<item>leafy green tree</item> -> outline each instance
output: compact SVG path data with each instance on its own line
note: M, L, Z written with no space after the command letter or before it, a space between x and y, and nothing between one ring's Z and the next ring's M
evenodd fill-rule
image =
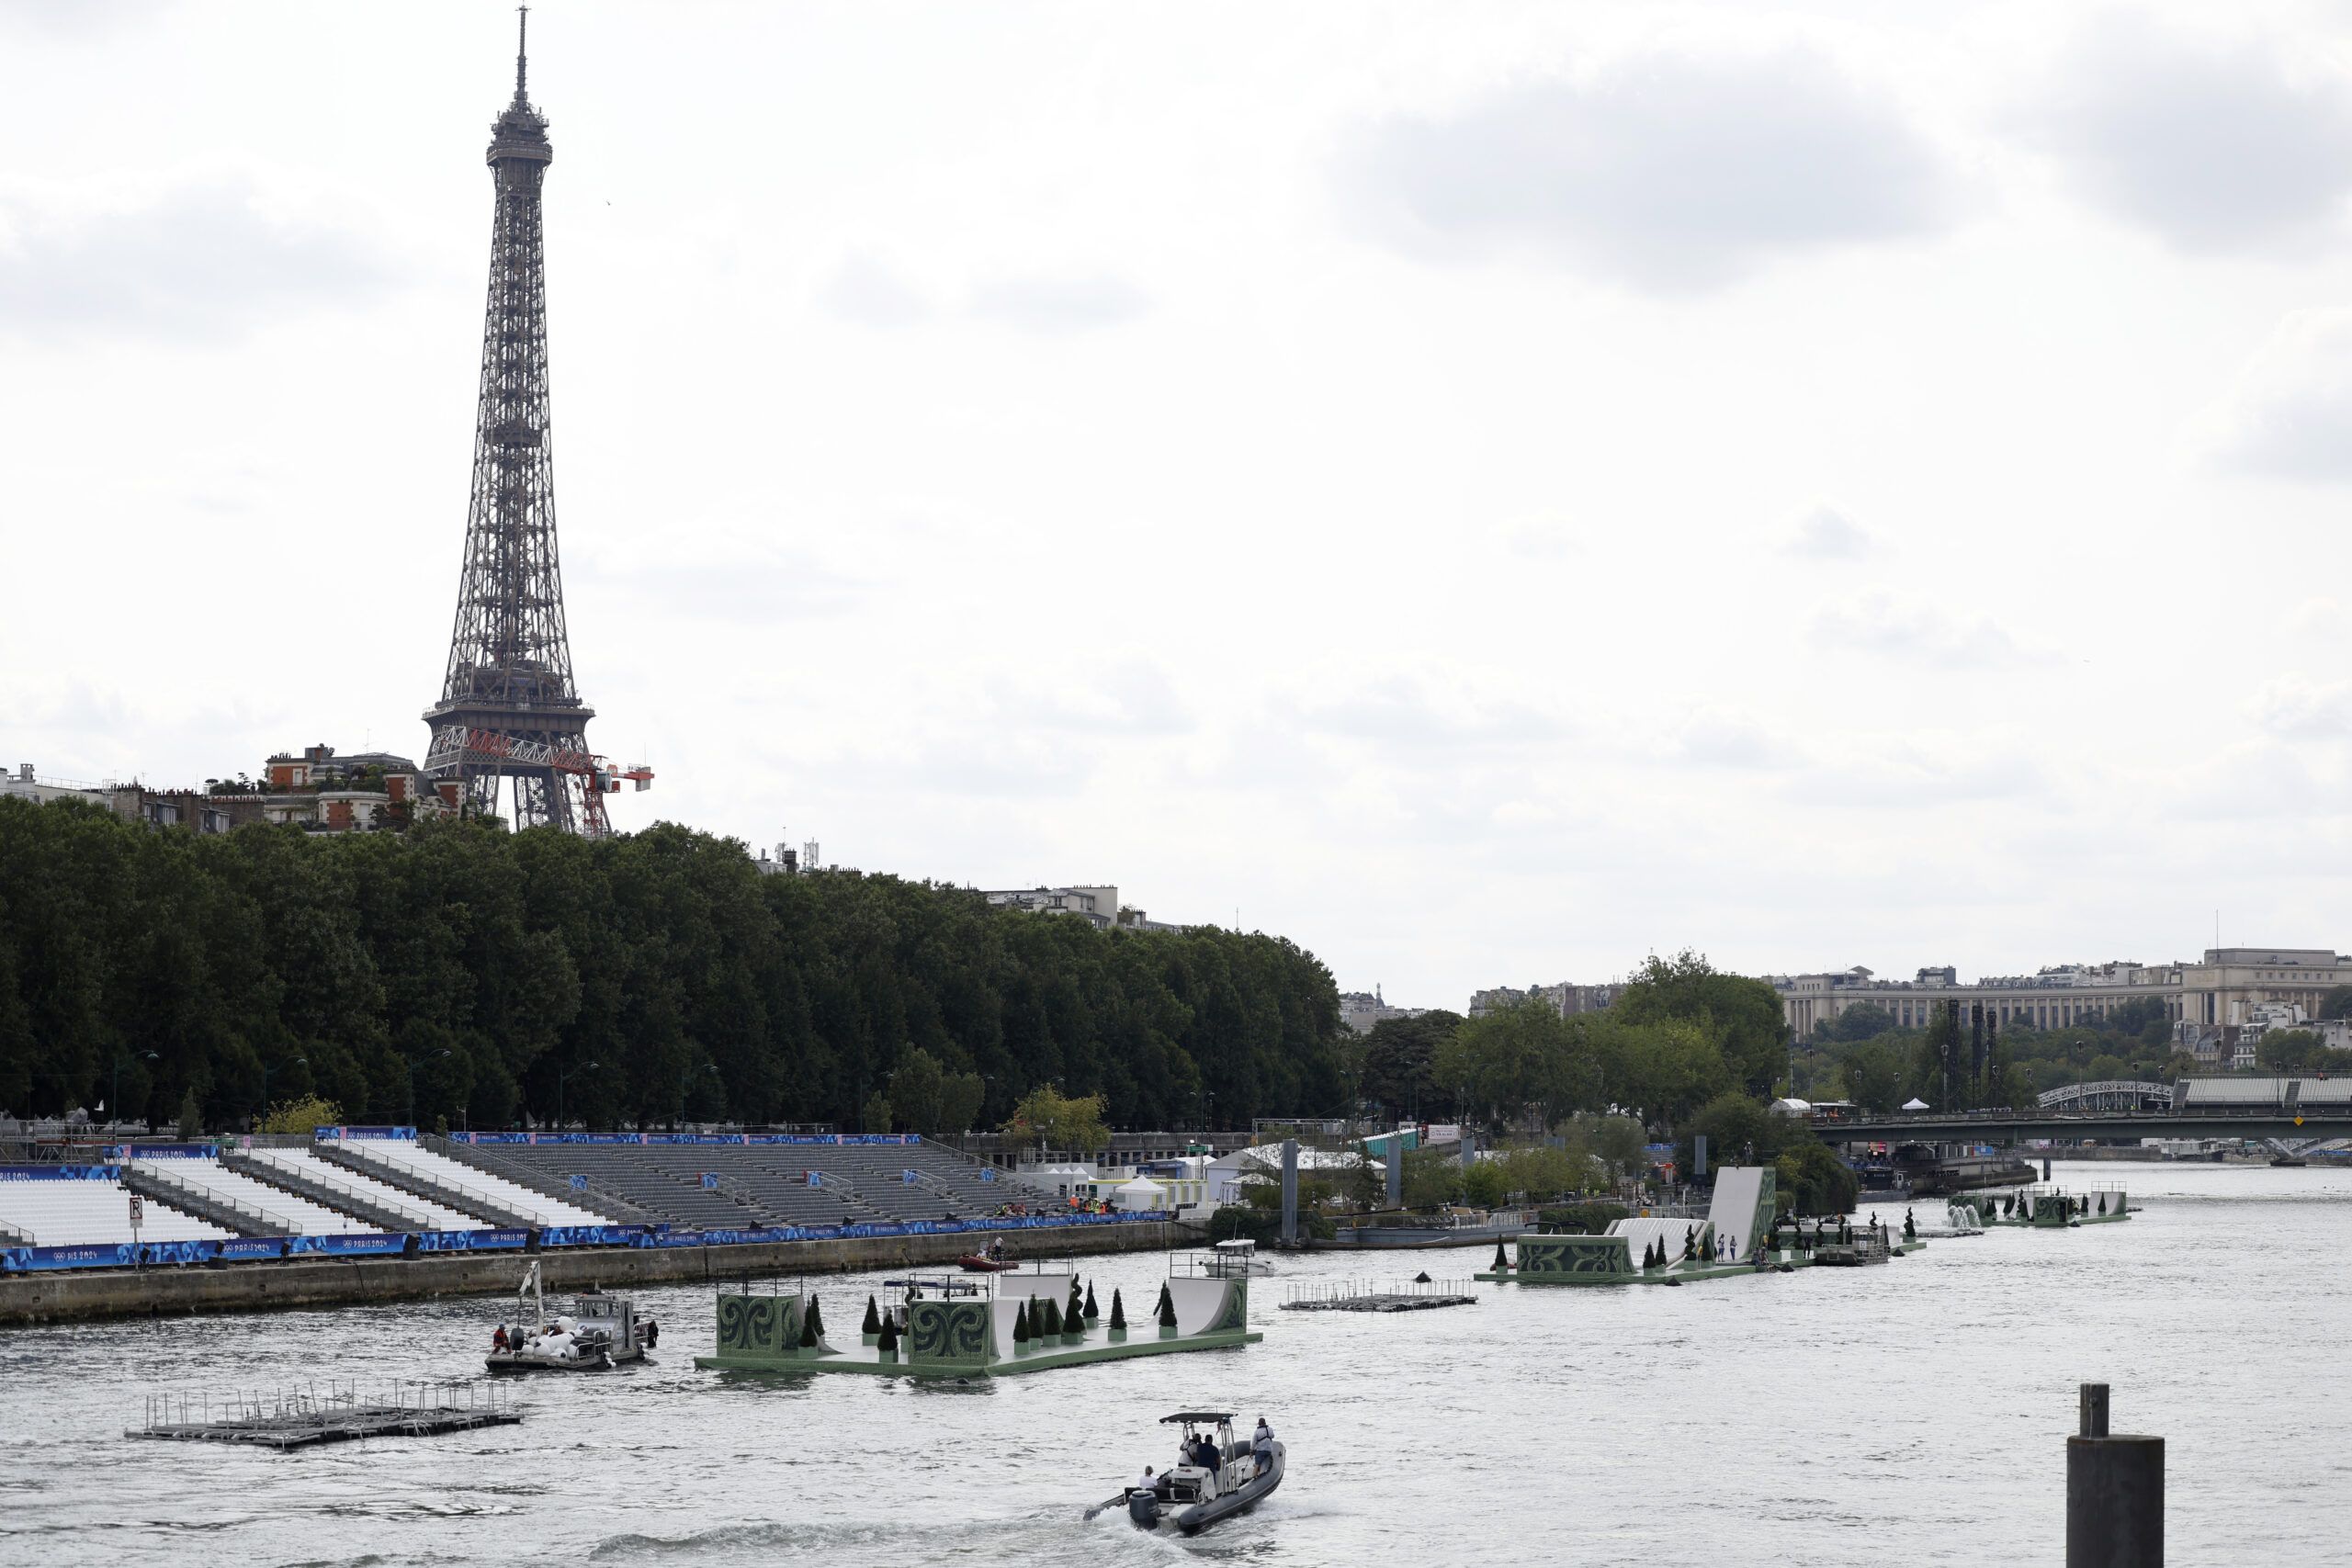
M2271 1029L2266 1031L2257 1042L2256 1050L2256 1061L2263 1067L2272 1072L2290 1073L2316 1067L2326 1052L2320 1035L2311 1031L2291 1029Z
M2330 988L2323 997L2319 1004L2318 1018L2324 1021L2333 1021L2352 1017L2352 985L2341 985Z
M1405 1152L1401 1195L1405 1208L1418 1210L1433 1209L1452 1202L1462 1194L1464 1178L1458 1160L1429 1150L1417 1149Z
M1909 1097L1905 1089L1905 1070L1899 1045L1883 1038L1849 1045L1838 1066L1844 1097L1865 1110L1883 1112L1896 1108Z
M1755 1098L1769 1099L1787 1062L1789 1033L1779 993L1767 982L1716 971L1704 956L1687 949L1669 959L1651 955L1611 1010L1634 1024L1671 1018L1699 1024L1709 1032L1738 1085Z
M1538 999L1467 1021L1437 1047L1430 1068L1436 1079L1455 1088L1464 1116L1485 1125L1519 1127L1539 1132L1598 1091L1598 1065L1585 1039L1550 1004Z
M1091 1152L1108 1146L1111 1135L1103 1121L1104 1101L1102 1096L1068 1097L1049 1084L1038 1087L1023 1097L1001 1130L1009 1136L1050 1149Z
M1893 1032L1896 1027L1893 1014L1873 1003L1860 1003L1842 1010L1834 1019L1825 1020L1820 1032L1831 1040L1842 1042L1858 1042Z
M1439 1084L1431 1074L1438 1049L1465 1022L1459 1014L1433 1009L1416 1017L1382 1020L1364 1037L1359 1094L1362 1099L1377 1104L1393 1119L1445 1115L1454 1112L1453 1086Z
M868 1096L861 1109L860 1126L862 1131L868 1134L888 1134L893 1130L894 1112L888 1096L878 1089Z

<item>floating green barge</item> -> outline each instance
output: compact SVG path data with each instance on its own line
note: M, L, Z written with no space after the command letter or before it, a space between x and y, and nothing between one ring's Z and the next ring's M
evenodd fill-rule
M1475 1276L1481 1280L1537 1285L1672 1285L1799 1268L1879 1262L1920 1249L1926 1242L1904 1239L1885 1227L1864 1227L1821 1246L1782 1245L1776 1229L1776 1173L1765 1168L1725 1168L1719 1172L1707 1216L1639 1216L1620 1220L1600 1235L1523 1234L1513 1238L1515 1259L1498 1258L1498 1267Z
M1170 1273L1157 1310L1146 1307L1124 1326L1112 1326L1125 1306L1115 1292L1110 1317L1063 1309L1081 1302L1075 1275L1068 1269L1039 1268L999 1275L923 1277L887 1281L888 1305L876 1304L879 1329L858 1329L855 1343L826 1327L824 1308L814 1292L738 1288L718 1292L716 1353L695 1358L697 1368L772 1372L836 1372L963 1378L1008 1376L1136 1357L1238 1348L1263 1338L1248 1328L1249 1279L1199 1271Z

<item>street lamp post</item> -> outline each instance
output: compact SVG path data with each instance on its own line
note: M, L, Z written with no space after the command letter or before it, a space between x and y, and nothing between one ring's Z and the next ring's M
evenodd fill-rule
M558 1067L559 1088L558 1115L555 1127L560 1133L565 1124L563 1117L563 1105L565 1087L569 1077L576 1069L569 1069L560 1063ZM576 1071L582 1073L596 1070L601 1065L594 1060L580 1066Z
M140 1060L152 1061L159 1060L159 1055L153 1051L140 1052L134 1056L117 1056L113 1065L107 1109L109 1123L120 1120L119 1089L119 1067L127 1061Z
M298 1057L274 1067L265 1062L262 1066L262 1111L266 1115L268 1109L268 1086L270 1078L274 1073L294 1066L307 1066L307 1057Z

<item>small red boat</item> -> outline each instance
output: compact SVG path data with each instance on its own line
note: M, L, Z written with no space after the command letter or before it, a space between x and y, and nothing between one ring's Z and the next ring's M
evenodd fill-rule
M982 1255L963 1255L955 1260L965 1271L978 1272L1012 1271L1018 1266L1011 1260L996 1260Z

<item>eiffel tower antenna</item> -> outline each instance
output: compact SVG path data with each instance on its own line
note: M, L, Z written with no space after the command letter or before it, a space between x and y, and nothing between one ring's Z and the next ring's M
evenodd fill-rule
M594 837L606 830L602 794L618 787L617 774L589 751L584 727L594 716L574 684L562 591L553 498L541 187L552 153L547 122L526 97L527 6L521 6L514 100L494 122L486 159L494 177L493 225L469 502L456 613L443 694L424 716L433 731L425 768L442 798L469 812L494 813L510 781L514 828L548 825ZM650 770L636 770L640 790L650 783Z

